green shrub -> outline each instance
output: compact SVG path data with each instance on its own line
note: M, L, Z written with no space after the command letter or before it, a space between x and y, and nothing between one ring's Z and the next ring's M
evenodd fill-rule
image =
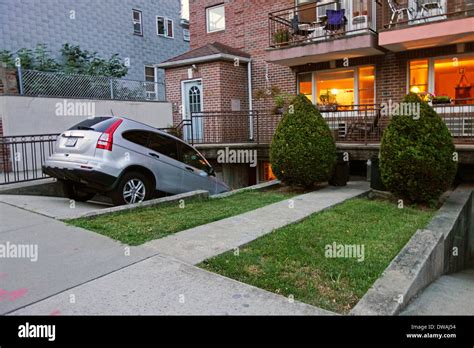
M329 127L315 107L305 96L300 95L290 102L289 110L284 115L275 132L270 151L270 159L274 173L280 180L288 184L310 187L319 182L327 181L331 175L336 161L336 146Z
M457 163L454 156L455 150L451 135L445 123L432 107L422 100L415 94L405 96L403 103L420 103L420 113L419 118L412 115L405 115L393 116L391 121L383 136L381 147L380 169L382 179L387 188L393 193L412 202L432 203L438 199L453 183L457 169Z

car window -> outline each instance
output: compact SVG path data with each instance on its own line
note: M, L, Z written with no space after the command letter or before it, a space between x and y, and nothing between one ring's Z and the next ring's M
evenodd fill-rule
M137 130L133 130L131 131L123 132L122 137L125 139L131 142L145 147L148 145L149 133L149 132Z
M155 133L151 133L149 142L148 147L154 151L162 154L169 157L178 160L178 155L177 142L173 139L160 134Z
M104 132L118 119L116 119L112 117L95 117L93 118L87 119L77 124L69 129L70 130L91 130L99 132Z
M204 158L197 152L189 146L183 143L179 142L178 146L180 150L180 160L184 163L193 167L205 171L209 173L210 167Z

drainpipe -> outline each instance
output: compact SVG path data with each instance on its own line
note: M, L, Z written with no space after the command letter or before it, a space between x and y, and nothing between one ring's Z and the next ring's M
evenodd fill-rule
M250 140L254 140L254 136L253 121L254 123L253 116L253 106L252 85L252 60L250 59L248 63L248 82L249 102L248 100L249 108L249 125L250 129L249 130Z

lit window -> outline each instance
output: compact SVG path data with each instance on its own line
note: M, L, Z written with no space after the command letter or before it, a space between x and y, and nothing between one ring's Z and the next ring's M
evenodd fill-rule
M429 72L428 60L416 60L410 62L410 79L409 90L410 92L419 94L428 91L428 70Z
M134 35L138 35L141 36L143 35L142 16L142 12L138 10L133 10L133 21Z
M375 66L369 66L367 67L363 67L359 68L359 99L358 104L367 105L371 105L375 104Z
M165 17L157 16L157 35L166 37L171 38L175 37L174 36L173 30L174 26L173 20L170 19Z
M262 162L262 168L260 180L265 182L272 181L277 179L275 175L272 170L272 166L271 166L270 162L264 161L266 162Z
M206 9L207 25L207 32L213 32L225 30L225 7L224 5L220 5L218 6L217 6Z
M339 71L319 73L317 75L317 89L318 93L317 98L319 104L328 105L332 105L336 104L341 106L348 106L356 104L355 97L355 70L341 70Z
M472 84L474 81L474 57L466 57L464 58L457 58L439 59L434 61L434 84L435 88L434 93L437 97L446 96L455 99L457 104L465 104L473 102L472 98L474 98L474 87Z
M308 74L300 74L299 77L299 94L303 94L304 95L311 101L313 101L312 94L312 74L310 73Z

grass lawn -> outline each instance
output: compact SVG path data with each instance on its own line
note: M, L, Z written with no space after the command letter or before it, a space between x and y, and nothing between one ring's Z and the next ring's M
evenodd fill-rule
M134 246L139 245L151 240L159 239L174 233L229 217L241 214L274 203L293 197L296 194L283 189L272 189L263 191L245 191L226 198L203 200L190 200L185 202L185 207L181 208L178 202L159 206L139 209L100 216L93 218L84 218L66 221L72 225L90 230L120 241L126 244Z
M436 212L409 208L401 209L389 202L365 199L354 199L332 209L312 216L297 224L285 227L241 247L238 255L229 252L203 262L199 266L210 271L286 296L292 295L297 300L339 313L347 313L352 309L417 230L425 227ZM334 243L346 245L365 245L365 259L361 263L355 258L325 258L325 247Z

